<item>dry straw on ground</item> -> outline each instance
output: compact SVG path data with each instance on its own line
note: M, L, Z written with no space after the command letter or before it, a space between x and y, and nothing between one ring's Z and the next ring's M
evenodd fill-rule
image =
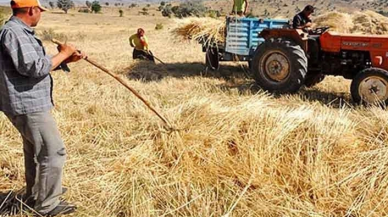
M388 147L388 112L379 108L353 108L345 104L349 102L349 83L339 78L329 78L315 88L302 90L298 95L273 97L251 88L252 81L235 79L241 71L239 67L222 65L222 73L226 67L234 73L228 81L210 72L206 77L199 76L204 57L199 44L181 44L165 40L166 30L154 31L155 23L165 22L166 28L171 27L167 18L142 17L132 16L131 20L108 14L85 14L67 15L45 13L39 30L58 27L58 32L76 34L88 28L83 41L70 41L111 70L122 74L123 78L130 77L133 71L137 72L136 78L158 71L161 76L149 76L147 82L138 79L127 81L182 131L171 133L164 129L161 122L146 109L143 104L115 81L84 62L71 65L72 73L54 72L54 97L56 104L54 114L66 145L68 154L64 182L70 191L64 197L80 206L74 217L223 216L293 216L297 217L356 216L386 216L388 212ZM21 138L5 116L0 114L0 192L21 188L24 184ZM148 34L151 48L155 54L166 62L169 71L161 70L162 65L151 66L147 63L131 60L131 49L128 44L128 38L137 28L137 23L142 23ZM47 41L48 53L55 54L56 47Z

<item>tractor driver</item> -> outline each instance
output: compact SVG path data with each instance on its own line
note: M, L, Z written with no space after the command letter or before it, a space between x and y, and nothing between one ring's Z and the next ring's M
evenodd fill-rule
M317 41L319 36L316 36L312 30L311 29L312 25L312 21L309 17L314 13L315 9L312 5L307 5L302 12L298 13L294 18L293 21L293 28L302 30L307 33L309 33L308 46L308 54L310 63L313 65L318 63L319 46Z
M293 28L296 29L301 29L307 32L312 26L312 21L310 18L310 16L314 13L315 9L312 5L307 5L302 12L301 12L296 15L295 16L293 20Z

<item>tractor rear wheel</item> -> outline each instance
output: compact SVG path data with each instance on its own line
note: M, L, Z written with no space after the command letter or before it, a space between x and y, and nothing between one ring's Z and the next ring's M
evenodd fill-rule
M259 46L253 59L252 70L254 78L260 87L267 91L280 94L285 93L295 93L303 86L307 72L308 63L306 55L302 48L298 45L291 41L283 39L269 39Z
M351 93L354 103L362 103L368 105L387 105L388 101L388 71L378 68L369 68L359 72L353 80L351 86Z

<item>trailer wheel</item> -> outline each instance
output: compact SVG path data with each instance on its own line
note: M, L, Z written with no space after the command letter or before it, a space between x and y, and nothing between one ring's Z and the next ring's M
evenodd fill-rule
M210 69L214 71L219 70L219 52L217 47L209 47L206 52L206 66Z
M354 103L362 103L366 105L387 105L388 101L388 71L382 69L376 68L368 68L358 73L352 82L351 87L351 93Z
M253 75L257 83L265 90L275 93L293 93L298 91L304 84L308 64L306 55L300 46L291 41L280 39L273 39L273 38L266 41L258 47L252 63L252 69Z

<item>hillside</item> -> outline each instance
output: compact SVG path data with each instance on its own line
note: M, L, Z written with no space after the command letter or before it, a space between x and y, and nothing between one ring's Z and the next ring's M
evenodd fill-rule
M298 0L251 0L250 3L249 11L256 16L261 17L274 17L291 18L308 4L314 5L317 9L314 15L315 16L331 11L352 12L356 11L371 10L380 12L387 12L388 2L381 0L370 0L366 1L362 0L302 0L304 1ZM212 9L219 10L229 13L232 8L232 1L222 0L216 1L207 1L207 5Z
M371 10L388 12L388 0L250 0L252 12L257 15L263 16L266 9L270 14L270 16L279 14L285 16L291 15L308 4L312 4L320 9L317 13L320 13L332 10L342 10L346 12L357 10ZM231 8L233 0L205 0L206 4L210 7L219 10L223 10L227 12L232 9ZM104 5L106 1L112 5L119 2L125 6L135 3L142 5L150 4L157 5L162 1L160 0L143 0L139 1L131 0L101 0L100 2ZM81 0L74 0L77 6L85 5L85 1ZM0 5L9 5L9 0L0 0ZM164 1L174 3L186 1L188 0L177 0L173 1ZM43 0L41 1L45 6L51 1L49 0Z

